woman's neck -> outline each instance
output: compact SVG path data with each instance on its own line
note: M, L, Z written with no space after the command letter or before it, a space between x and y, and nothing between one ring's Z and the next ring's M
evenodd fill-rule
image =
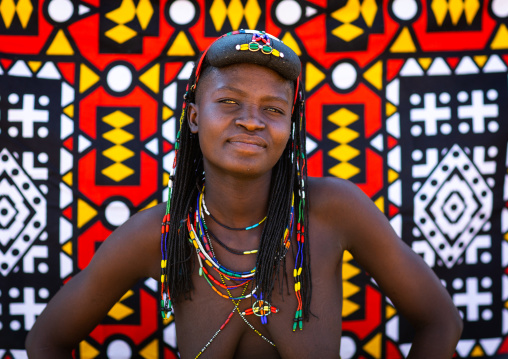
M260 177L247 179L230 176L218 175L211 171L207 171L205 178L205 194L206 206L216 219L232 227L243 227L250 226L254 223L259 221L265 217L268 209L268 200L270 188L271 173L270 172Z

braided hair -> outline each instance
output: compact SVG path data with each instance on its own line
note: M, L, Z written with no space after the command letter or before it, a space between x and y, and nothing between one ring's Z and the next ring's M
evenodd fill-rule
M290 221L292 200L294 194L295 214L298 223L296 227L300 244L291 246L300 269L298 275L300 296L299 300L299 322L301 330L301 318L309 319L310 305L312 290L307 224L308 204L305 197L307 180L306 159L306 138L304 108L304 94L298 78L293 84L295 89L295 99L291 119L291 134L282 155L272 170L272 174L269 195L267 219L262 232L256 261L255 286L263 295L263 299L270 302L277 277L281 294L285 277L287 282L285 254L287 249L282 241L286 225ZM170 177L172 186L167 206L167 214L163 221L162 239L161 248L163 260L161 283L162 306L171 309L171 301L178 301L182 298L189 299L193 285L191 277L192 271L192 262L191 258L194 248L189 242L189 233L185 223L202 186L203 176L203 156L200 148L198 136L191 132L187 119L188 103L195 103L197 80L212 68L203 53L196 63L188 82L175 147L174 171ZM283 264L283 279L279 274ZM294 331L297 322L295 317ZM295 279L297 270L295 265Z

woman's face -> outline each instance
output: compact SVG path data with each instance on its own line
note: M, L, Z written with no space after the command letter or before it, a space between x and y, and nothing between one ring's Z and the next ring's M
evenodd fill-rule
M198 135L206 170L216 169L233 175L255 177L265 174L272 169L281 156L286 146L290 133L294 90L291 82L283 78L271 69L253 64L237 64L222 68L211 68L200 78L195 103L189 105L188 116L191 131Z

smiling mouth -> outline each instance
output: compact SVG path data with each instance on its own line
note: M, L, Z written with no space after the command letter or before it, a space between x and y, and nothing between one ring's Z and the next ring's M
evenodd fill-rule
M266 142L260 138L258 137L251 138L249 135L249 137L245 136L239 136L237 137L231 138L228 142L235 145L248 147L259 148L263 148L267 147Z

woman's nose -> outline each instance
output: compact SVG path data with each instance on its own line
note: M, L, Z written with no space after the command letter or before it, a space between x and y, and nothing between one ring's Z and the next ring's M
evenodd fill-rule
M259 130L265 128L265 124L262 119L259 110L256 106L245 106L240 116L235 119L235 124L243 127L249 131L254 131Z

